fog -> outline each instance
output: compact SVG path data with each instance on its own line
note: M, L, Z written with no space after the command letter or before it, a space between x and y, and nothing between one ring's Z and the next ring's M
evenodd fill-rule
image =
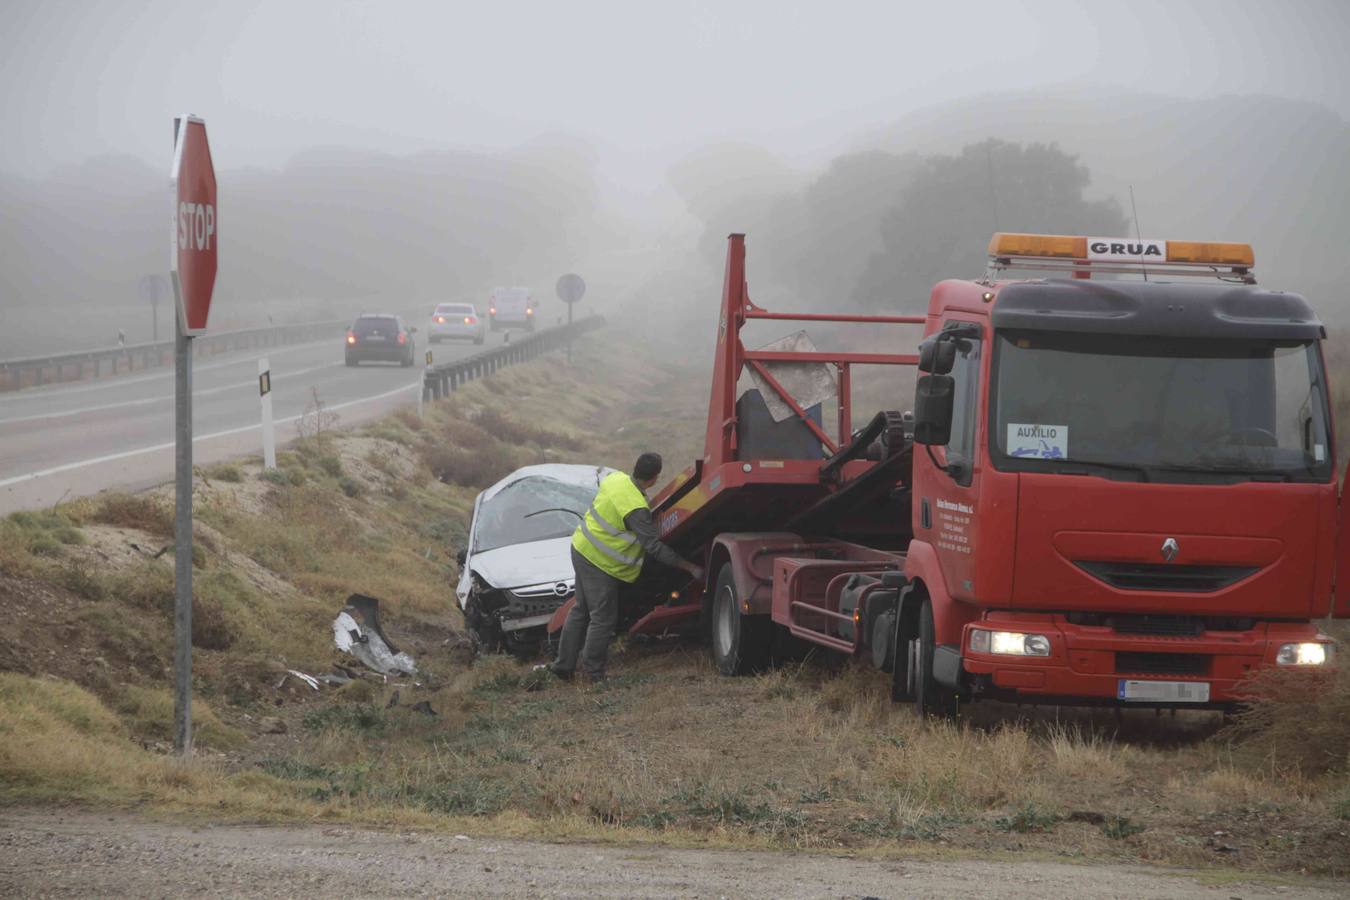
M778 307L920 310L933 279L978 274L992 230L1088 231L1253 242L1262 283L1308 293L1328 320L1343 320L1344 236L1350 232L1350 61L1350 6L1336 2L833 4L789 11L774 3L708 4L40 3L18 0L0 8L0 358L111 343L120 329L134 342L153 334L143 278L165 270L171 116L190 110L207 120L220 186L221 265L212 328L345 315L364 308L408 309L520 282L549 297L557 274L578 270L591 285L583 310L635 314L634 335L711 337L725 233L747 231L753 295ZM160 336L172 323L161 303Z

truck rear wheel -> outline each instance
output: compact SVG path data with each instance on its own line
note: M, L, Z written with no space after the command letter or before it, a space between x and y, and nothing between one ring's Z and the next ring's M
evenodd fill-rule
M720 570L714 591L710 626L712 655L720 673L727 676L745 675L768 667L771 643L771 621L768 616L743 614L737 593L731 563L725 563Z
M911 653L912 675L911 685L916 711L921 718L934 717L945 719L955 719L958 709L958 697L955 691L937 682L933 675L933 662L936 642L931 600L924 600L920 613L918 635L911 645L914 649Z

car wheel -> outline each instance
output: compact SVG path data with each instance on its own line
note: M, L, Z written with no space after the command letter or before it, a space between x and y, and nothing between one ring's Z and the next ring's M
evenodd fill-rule
M912 679L910 683L916 711L921 718L933 717L943 719L955 719L958 711L958 697L956 691L938 683L933 676L933 661L936 644L931 600L925 600L920 611L918 635L911 643L913 649L911 653Z
M730 563L725 563L719 573L714 592L711 622L713 658L721 674L728 676L744 675L765 669L769 662L772 635L770 617L763 615L749 615L742 613Z
M355 367L359 362L352 356L349 355L345 357L345 365L349 367Z

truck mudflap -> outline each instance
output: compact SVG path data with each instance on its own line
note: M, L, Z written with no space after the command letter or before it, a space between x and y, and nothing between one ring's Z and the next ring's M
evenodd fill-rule
M1075 624L1062 615L994 613L964 627L960 652L962 670L970 696L1026 702L1198 707L1227 707L1244 699L1246 681L1261 670L1277 667L1276 655L1284 644L1308 642L1327 643L1330 639L1309 622L1254 622L1239 630L1199 630L1191 634L1132 633L1105 626ZM1046 651L1040 656L990 652L995 642L1014 647L1020 645ZM991 638L972 638L979 631L990 633ZM1032 639L1043 636L1048 647Z

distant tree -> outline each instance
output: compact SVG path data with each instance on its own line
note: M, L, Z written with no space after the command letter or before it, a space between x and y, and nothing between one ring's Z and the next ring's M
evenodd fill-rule
M1053 144L1018 144L992 139L965 147L958 156L934 156L924 160L903 191L898 204L883 217L880 226L880 248L872 256L854 292L862 305L879 310L918 311L925 309L932 285L945 278L975 276L984 272L988 239L995 230L1046 233L1124 235L1127 221L1115 200L1086 200L1083 195L1090 181L1089 170Z
M881 249L881 224L888 212L896 207L923 159L918 155L871 151L840 156L806 188L801 198L803 238L798 248L793 248L801 290L814 296L802 298L813 306L836 308L843 306L867 267L871 257Z

